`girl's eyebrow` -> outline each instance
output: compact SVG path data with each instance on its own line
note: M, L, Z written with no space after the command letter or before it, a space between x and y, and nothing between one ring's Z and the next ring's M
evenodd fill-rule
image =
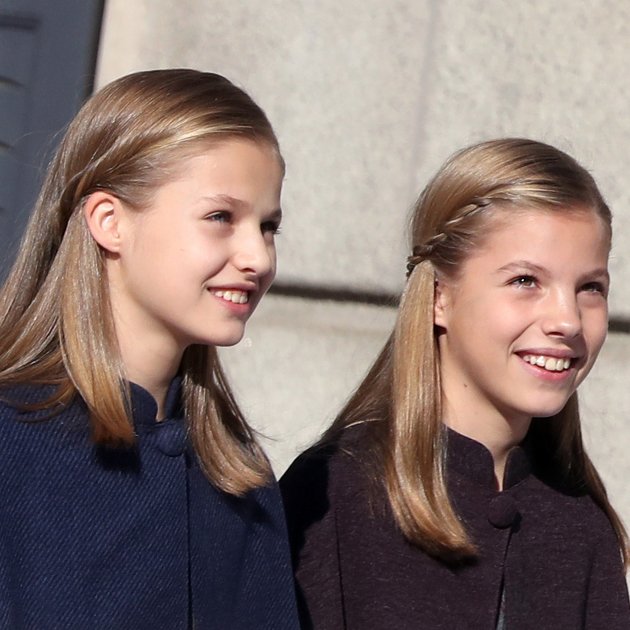
M602 279L608 282L610 281L610 276L609 272L607 268L597 268L593 270L585 273L581 275L580 279L583 280L598 279Z
M496 272L521 272L525 269L539 273L543 273L547 271L546 268L530 261L524 260L519 260L515 261L512 261L501 267Z
M548 270L544 267L526 260L519 260L517 261L513 261L497 269L497 273L507 272L516 273L521 273L525 270L541 274L547 273ZM602 268L596 268L580 275L580 280L599 278L609 281L610 277L608 269L604 267Z
M246 205L246 202L226 194L217 194L215 195L204 195L202 198L209 201L227 204L231 206L237 206L237 207Z
M202 198L207 201L210 201L214 203L226 204L239 209L248 207L248 203L244 201L225 194L219 194L215 195L204 195ZM281 221L283 214L281 208L277 208L269 213L268 218L274 220Z
M282 219L283 215L283 213L281 208L277 208L269 213L269 214L266 218L269 220L274 220L280 223Z

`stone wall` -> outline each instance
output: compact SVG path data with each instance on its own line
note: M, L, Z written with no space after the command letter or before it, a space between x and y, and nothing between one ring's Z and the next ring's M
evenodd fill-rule
M277 130L288 165L283 202L286 218L279 241L278 294L267 297L254 317L242 344L222 352L246 412L267 438L266 445L278 473L325 427L367 368L389 333L395 312L382 296L395 296L403 286L406 250L403 238L409 207L429 176L453 150L482 138L524 135L550 142L572 153L595 174L615 214L615 243L612 261L611 334L598 364L582 389L585 432L593 456L625 521L630 523L630 457L630 396L628 392L630 344L630 190L625 177L630 158L630 84L627 79L627 43L630 38L630 5L613 0L533 0L518 3L501 0L317 0L250 0L241 3L230 0L107 0L97 79L99 85L128 72L148 68L186 66L220 72L248 90L267 112Z

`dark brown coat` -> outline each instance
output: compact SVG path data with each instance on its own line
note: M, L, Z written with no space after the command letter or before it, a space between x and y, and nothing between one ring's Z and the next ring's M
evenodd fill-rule
M362 427L347 428L341 445L304 454L293 464L281 481L290 533L304 628L323 630L495 630L503 588L505 593L505 620L507 630L630 630L630 607L619 547L608 519L588 496L575 496L553 487L534 474L526 449L519 447L510 452L503 492L497 491L491 454L480 444L449 430L448 467L449 493L479 549L478 560L455 568L433 558L407 542L395 524L383 489L369 483L369 464L360 460Z

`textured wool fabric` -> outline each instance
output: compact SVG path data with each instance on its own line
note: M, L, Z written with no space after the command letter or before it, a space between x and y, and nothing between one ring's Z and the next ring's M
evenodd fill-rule
M619 548L609 520L588 496L572 496L543 482L532 470L531 460L524 448L513 448L508 460L503 492L497 491L491 454L480 444L449 430L447 468L449 493L479 550L477 561L455 567L435 559L408 543L396 526L382 485L370 481L372 470L360 445L364 426L347 428L339 444L302 454L281 480L294 558L302 627L326 630L496 630L502 595L505 599L505 630L630 630L630 608Z
M188 444L179 402L179 383L175 381L168 392L167 419L156 423L157 404L148 392L133 384L131 388L137 446L129 450L103 449L90 443L86 406L80 399L51 419L46 411L20 411L5 403L0 404L0 463L2 490L0 510L0 627L23 630L79 630L94 629L131 630L280 629L293 630L298 627L290 560L280 496L276 485L250 493L240 500L216 490L203 475ZM3 397L26 403L45 399L51 390L40 387L24 387L3 393Z

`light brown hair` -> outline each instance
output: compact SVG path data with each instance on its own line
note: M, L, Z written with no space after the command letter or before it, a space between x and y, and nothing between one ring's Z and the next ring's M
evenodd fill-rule
M230 138L248 139L272 148L283 166L277 139L265 114L245 92L220 75L187 69L142 71L113 81L90 98L70 124L49 167L15 263L0 294L0 386L22 383L44 383L56 385L56 393L45 404L51 408L80 394L88 406L94 442L118 447L134 443L129 394L113 322L103 253L88 230L82 211L83 201L96 190L106 190L139 212L149 204L156 189L174 177L183 157L194 155ZM186 348L180 369L183 383L183 401L192 441L205 474L219 489L238 495L267 482L271 474L269 464L234 400L214 348L196 345Z
M346 426L365 421L368 434L368 450L372 452L384 477L389 500L396 521L407 539L434 555L457 560L475 554L475 548L450 501L446 486L444 465L446 445L441 406L440 361L434 321L435 280L441 273L454 278L471 251L481 246L490 224L489 218L497 209L502 212L537 209L553 212L594 211L611 231L611 214L591 175L569 155L547 144L526 139L510 138L479 143L455 153L430 181L414 207L411 224L411 255L408 261L408 281L399 305L395 328L376 361L321 442L335 441ZM540 422L534 419L529 433L536 453L562 477L563 483L573 491L588 493L608 516L615 529L624 558L628 561L628 538L620 518L609 503L603 483L585 451L581 435L577 396L575 392L558 415Z

